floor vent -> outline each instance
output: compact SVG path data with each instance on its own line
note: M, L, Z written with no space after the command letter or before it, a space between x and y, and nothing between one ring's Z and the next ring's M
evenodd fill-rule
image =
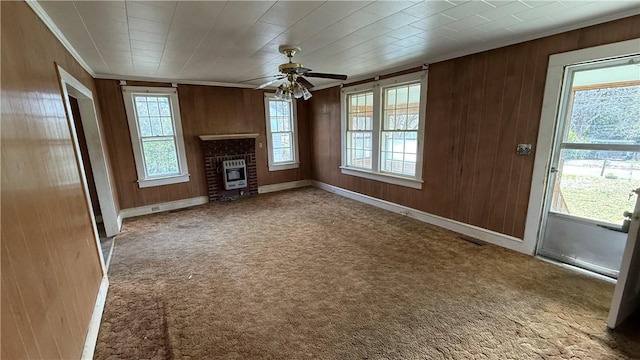
M485 245L485 243L477 239L471 237L465 236L458 236L458 238L464 241L468 242L477 246L481 247Z

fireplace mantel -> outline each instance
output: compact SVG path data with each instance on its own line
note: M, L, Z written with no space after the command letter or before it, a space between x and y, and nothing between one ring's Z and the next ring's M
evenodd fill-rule
M257 133L242 133L238 134L232 134L210 135L202 135L198 137L203 141L223 140L240 139L256 138L260 135Z

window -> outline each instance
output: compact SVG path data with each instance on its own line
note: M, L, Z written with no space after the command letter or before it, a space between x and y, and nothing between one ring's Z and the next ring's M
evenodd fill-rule
M341 168L344 174L363 177L418 189L422 188L422 155L426 90L426 73L418 73L387 79L373 83L363 84L343 89L343 162Z
M141 188L189 181L189 177L183 140L177 92L177 88L159 88L122 86L123 94L128 120L138 177L138 183Z
M347 166L371 170L372 168L373 120L373 92L365 92L347 95L347 106L346 110L347 122L347 139L346 150L347 154L346 159Z
M298 168L299 166L298 156L297 129L295 102L290 100L276 99L274 94L265 94L265 110L267 134L268 156L268 163L270 171Z

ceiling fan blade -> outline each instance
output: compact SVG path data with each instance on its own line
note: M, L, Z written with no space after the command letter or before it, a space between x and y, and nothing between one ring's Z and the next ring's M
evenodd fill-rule
M297 77L296 81L305 87L310 90L311 89L315 86L310 82L304 78L300 76L298 77Z
M323 78L330 79L341 80L345 80L347 79L347 75L336 74L318 73L308 72L304 74L304 76L309 77Z
M281 76L273 80L267 82L257 87L256 89L262 89L280 80L285 78L285 76Z
M242 81L238 82L240 83L243 83L252 81L264 79L276 77L283 76L279 74L277 75L264 76L262 77L254 78Z
M309 72L313 70L308 68L302 67L300 67L295 69L295 73L298 75L304 75Z

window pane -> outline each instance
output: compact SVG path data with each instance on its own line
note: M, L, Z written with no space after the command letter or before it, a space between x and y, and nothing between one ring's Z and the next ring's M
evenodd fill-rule
M551 211L563 213L598 221L621 224L623 212L633 209L635 198L629 198L629 191L637 187L640 182L640 152L603 151L595 150L571 150L565 149L561 151L557 174L552 197Z
M150 116L159 116L160 114L158 103L156 97L147 97L147 102Z
M152 136L150 121L148 117L143 117L139 116L138 119L139 126L140 132L140 136L144 137L151 136Z
M347 122L347 126L349 130L372 130L373 126L373 92L362 93L347 95L347 101L348 105L346 110Z
M135 97L135 102L136 112L139 117L149 116L147 104L146 99L146 97L136 96Z
M419 124L420 94L420 84L411 84L388 88L384 91L384 95L383 124L382 123L383 130L418 130Z
M177 154L174 139L142 139L144 160L146 166L147 176L152 177L166 176L179 174L179 170Z
M395 173L400 175L415 176L417 153L417 132L413 131L402 132L400 131L382 132L381 151L381 170L385 172Z
M640 85L624 86L606 86L601 88L578 90L573 92L573 103L571 108L569 128L565 136L565 142L580 143L603 143L626 144L636 144L640 142Z
M172 118L170 117L162 117L161 119L162 131L162 135L167 136L172 136L173 134L173 125Z
M272 133L272 142L273 156L274 162L289 162L294 160L293 157L291 137L293 135L290 133Z
M396 99L396 104L395 102L396 107L406 107L408 102L408 86L402 86L397 88Z
M347 138L347 165L367 169L372 169L372 132L349 132Z
M171 112L168 98L162 97L158 99L158 103L160 110L160 115L163 116L171 116Z

